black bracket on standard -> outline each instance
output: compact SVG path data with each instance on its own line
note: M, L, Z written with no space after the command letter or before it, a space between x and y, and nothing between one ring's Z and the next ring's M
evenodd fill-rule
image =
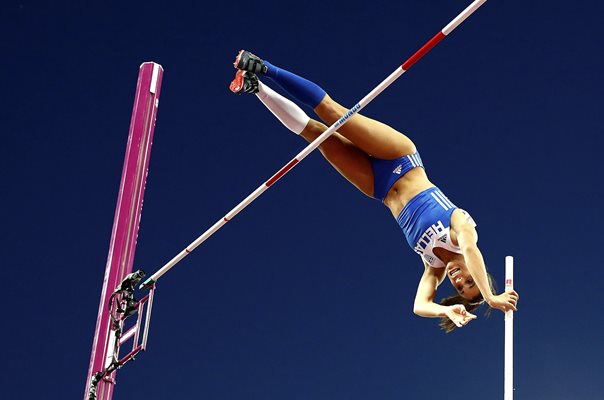
M115 383L110 375L129 361L134 359L139 352L146 349L153 300L155 289L155 284L144 287L150 292L140 300L135 300L134 291L139 282L145 277L145 271L139 270L126 276L114 291L109 300L110 320L111 318L110 335L112 339L109 345L111 356L111 362L102 370L92 374L88 395L88 400L96 400L98 385L101 380ZM119 353L121 345L132 338L134 338L132 350L120 360ZM124 323L126 319L134 314L138 314L136 323L123 333ZM141 329L145 305L147 305L146 316L141 341Z

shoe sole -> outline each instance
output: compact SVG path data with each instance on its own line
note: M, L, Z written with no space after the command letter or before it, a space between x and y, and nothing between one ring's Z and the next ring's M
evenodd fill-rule
M244 50L240 50L236 57L236 58L233 64L234 67L239 69L239 65L241 57L244 52Z
M234 79L229 86L229 88L233 93L238 94L240 93L243 88L244 84L244 77L243 75L245 71L242 70L238 70L236 74Z

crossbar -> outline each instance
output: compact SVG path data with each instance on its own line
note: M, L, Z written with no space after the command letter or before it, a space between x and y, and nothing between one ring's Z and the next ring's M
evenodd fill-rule
M211 236L257 198L318 147L352 116L361 110L426 54L483 4L487 0L475 0L462 12L415 53L368 94L290 161L265 182L261 185L230 211L151 276L143 283L141 287L153 284L202 243Z

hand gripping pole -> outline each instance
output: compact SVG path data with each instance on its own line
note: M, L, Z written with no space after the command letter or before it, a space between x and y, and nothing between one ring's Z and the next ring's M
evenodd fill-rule
M141 286L150 286L202 243L228 222L270 187L319 146L352 116L361 110L404 73L458 26L475 11L487 1L485 0L476 0L471 4L446 26L425 44L382 82L318 137L269 179L261 185L241 202L200 236L145 281Z

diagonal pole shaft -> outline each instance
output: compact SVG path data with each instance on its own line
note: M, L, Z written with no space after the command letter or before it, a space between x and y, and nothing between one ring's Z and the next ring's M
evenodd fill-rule
M318 147L341 126L347 122L351 116L357 113L374 99L412 66L458 26L475 11L487 1L485 0L476 0L463 11L391 74L338 120L269 179L261 185L241 202L200 236L145 281L141 286L147 286L155 282L197 247L206 240L234 217L313 151Z

